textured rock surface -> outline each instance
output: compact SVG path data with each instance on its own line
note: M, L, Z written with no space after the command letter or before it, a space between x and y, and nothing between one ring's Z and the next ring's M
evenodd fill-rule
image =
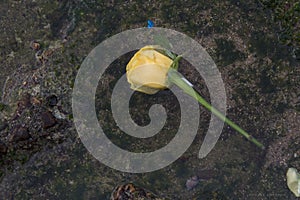
M289 199L294 198L286 186L285 174L288 167L300 168L299 135L300 90L299 41L299 21L293 22L294 18L299 19L298 5L296 1L252 1L245 3L233 0L208 2L188 1L163 1L154 3L150 1L112 1L102 2L79 0L64 1L0 1L0 40L1 50L0 63L1 109L0 138L0 199L38 199L47 197L49 199L109 199L114 187L131 182L156 193L160 198L173 199ZM202 108L200 125L195 142L181 158L166 168L155 172L143 174L126 174L108 168L92 157L82 144L73 125L71 105L72 89L76 75L82 61L99 42L123 30L147 26L147 19L153 20L157 26L169 28L182 32L198 41L210 54L218 66L225 84L227 95L227 113L230 118L266 145L266 151L261 151L228 127L224 128L221 138L211 153L201 161L197 157L199 147L207 129L210 114ZM96 97L96 107L99 121L109 138L121 147L134 151L154 150L163 146L173 138L180 120L179 106L173 95L167 91L151 97L140 94L133 95L132 117L138 124L145 125L150 121L147 114L152 102L163 103L172 120L167 121L166 127L149 141L134 140L122 133L115 124L110 111L110 97L113 86L121 75L125 72L125 66L131 55L130 53L113 63L100 81ZM193 82L202 95L209 99L209 93L203 80L188 63L183 62L181 70L184 75ZM217 171L216 175L202 181L193 190L187 191L185 184L187 179L200 174L203 169ZM33 41L38 42L40 46L32 49Z

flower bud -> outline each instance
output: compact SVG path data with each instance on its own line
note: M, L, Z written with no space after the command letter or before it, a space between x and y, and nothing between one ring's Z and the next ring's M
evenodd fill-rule
M127 74L127 79L130 84L132 89L138 91L149 94L153 94L159 91L168 87L167 74L170 67L173 61L173 60L166 56L155 50L155 48L160 48L157 46L145 46L138 51L131 59L126 68Z

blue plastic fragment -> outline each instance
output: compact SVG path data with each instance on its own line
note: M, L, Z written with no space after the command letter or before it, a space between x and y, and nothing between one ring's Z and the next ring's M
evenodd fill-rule
M147 27L150 28L154 27L154 22L150 20L147 21L148 25Z

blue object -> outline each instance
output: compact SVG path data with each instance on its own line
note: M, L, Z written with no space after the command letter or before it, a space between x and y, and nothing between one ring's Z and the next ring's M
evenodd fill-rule
M147 27L150 28L154 27L154 22L150 20L147 21L148 25Z

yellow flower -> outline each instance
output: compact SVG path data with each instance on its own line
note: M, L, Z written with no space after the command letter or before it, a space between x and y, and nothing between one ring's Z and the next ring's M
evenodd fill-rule
M172 54L171 52L165 51L167 55L171 54L170 58L171 57L175 59L173 60L161 53L154 49L162 49L158 46L145 46L138 51L131 59L127 65L126 70L127 79L130 84L132 89L138 91L149 94L154 94L160 90L167 88L171 84L177 85L180 88L186 93L197 100L201 104L210 111L237 131L255 144L259 147L264 148L263 144L262 144L254 138L232 121L227 118L223 114L213 107L201 96L194 90L193 85L180 74L177 70L179 65L179 61L182 56L177 56ZM173 65L171 70L171 65Z
M130 84L132 89L138 91L149 94L153 94L159 91L168 87L167 74L170 67L173 61L173 60L155 50L155 48L160 48L157 46L146 46L142 48L135 54L127 65L126 69L127 73L127 79Z

